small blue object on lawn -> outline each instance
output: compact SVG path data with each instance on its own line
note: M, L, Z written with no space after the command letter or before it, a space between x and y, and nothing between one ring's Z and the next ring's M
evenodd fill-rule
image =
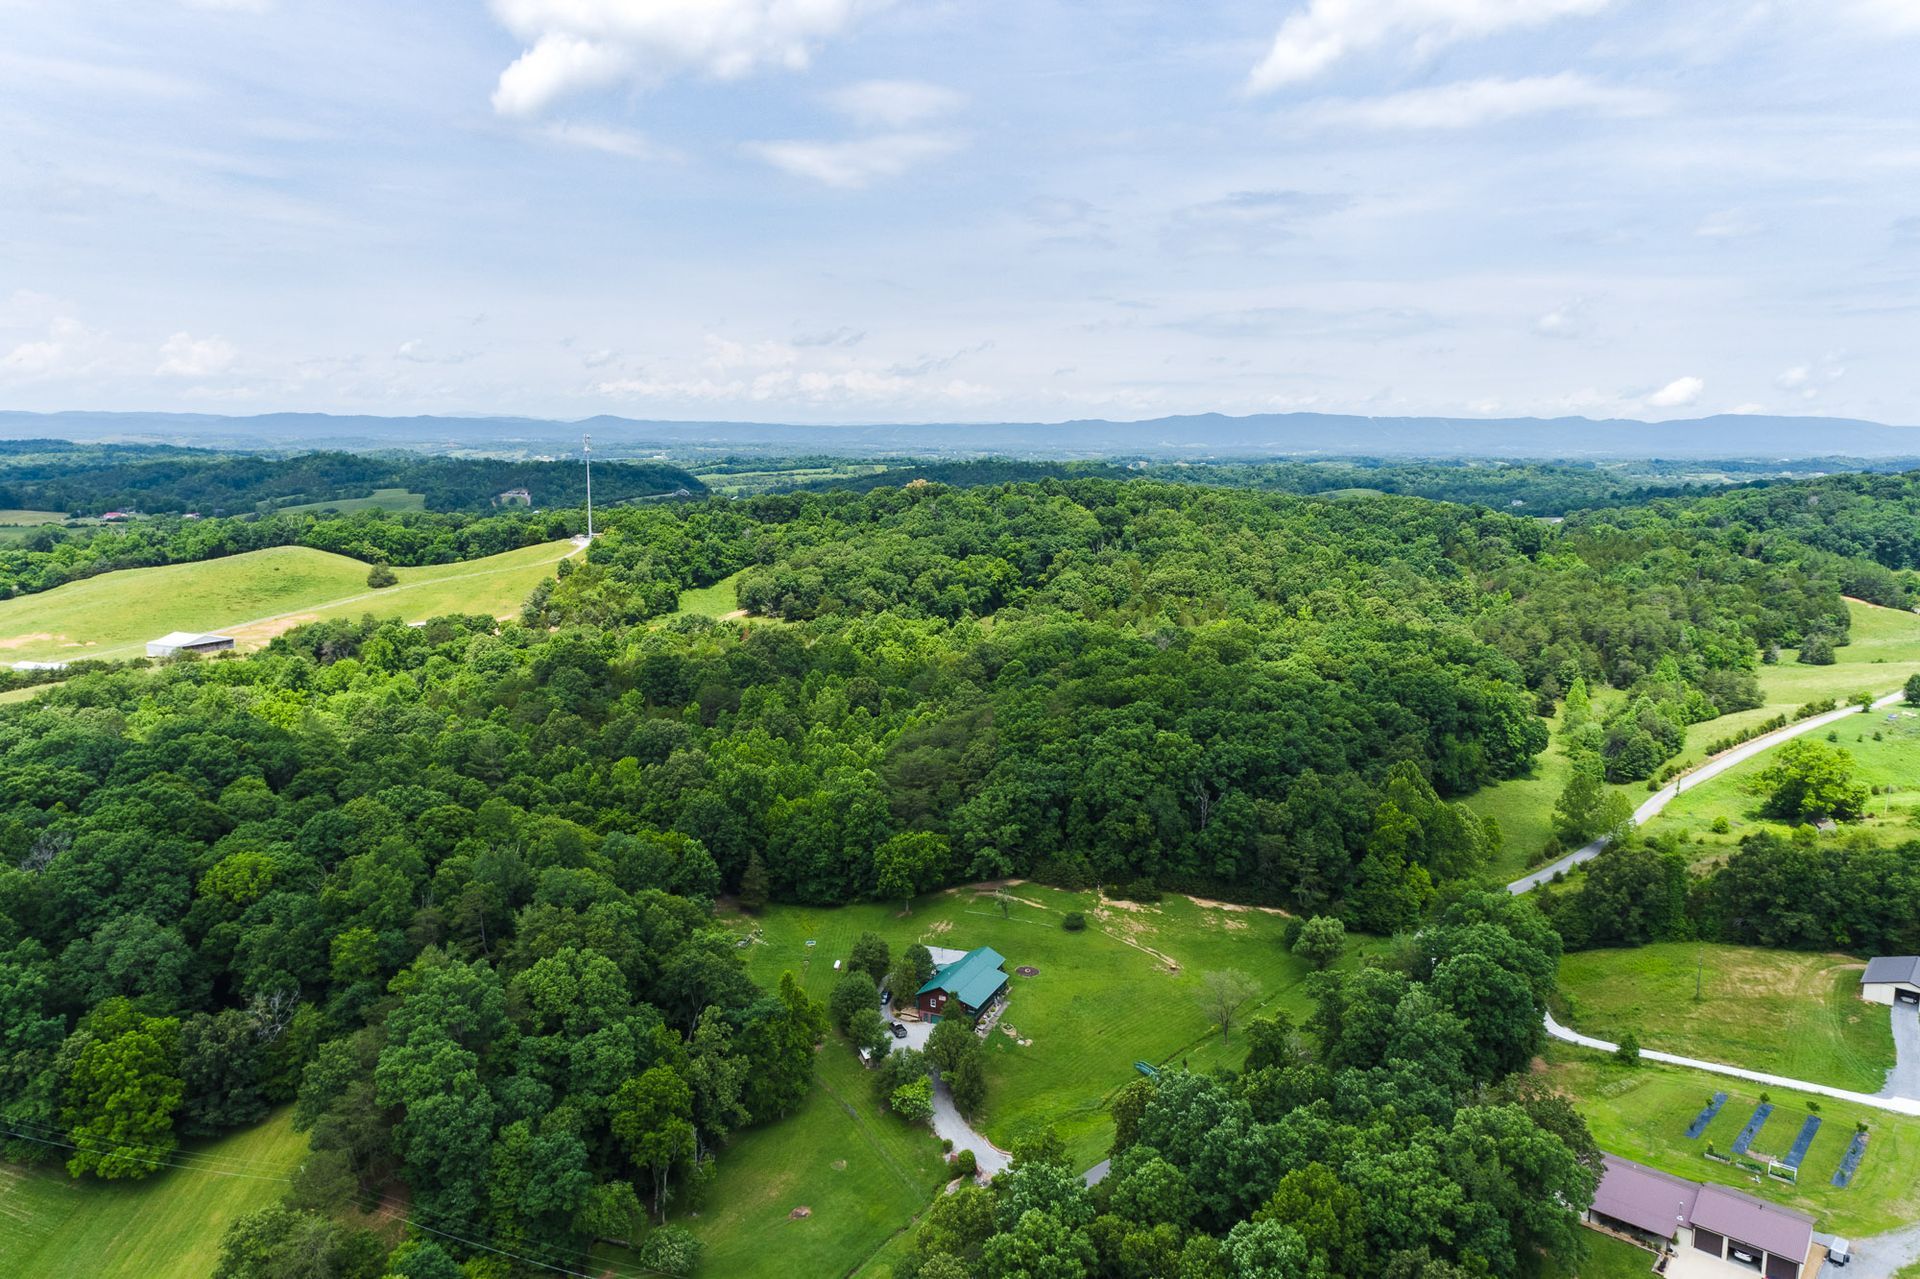
M1143 1061L1135 1061L1134 1066L1137 1071L1150 1079L1158 1080L1160 1076L1159 1070L1150 1063Z
M1712 1097L1710 1103L1701 1111L1687 1131L1686 1136L1690 1139L1696 1139L1700 1137L1712 1119L1716 1116L1728 1098L1725 1092L1716 1092Z
M1867 1134L1857 1132L1831 1181L1834 1186L1843 1188L1847 1187L1864 1155L1867 1141Z
M1732 1152L1737 1155L1746 1153L1773 1109L1772 1103L1762 1103L1756 1106L1752 1116L1743 1128L1732 1146Z
M1790 1150L1780 1163L1797 1171L1810 1145L1822 1122L1819 1116L1809 1116L1804 1122Z

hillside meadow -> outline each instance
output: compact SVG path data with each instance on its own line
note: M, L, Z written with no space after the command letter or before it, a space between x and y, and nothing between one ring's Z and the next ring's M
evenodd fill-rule
M145 642L173 630L230 632L246 647L258 647L296 624L366 614L415 620L453 612L513 614L537 581L552 574L555 563L577 551L572 543L559 540L462 563L396 568L397 585L375 591L366 587L367 563L307 547L279 547L194 563L117 571L73 582L45 592L0 601L0 661L142 657Z

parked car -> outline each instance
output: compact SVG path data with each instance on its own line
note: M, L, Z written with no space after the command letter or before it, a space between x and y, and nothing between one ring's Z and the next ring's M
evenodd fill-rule
M908 1031L906 1026L901 1021L895 1020L890 1023L890 1029L893 1035L897 1039L903 1039L907 1037Z
M888 1007L891 1001L891 993L889 989L882 988L879 992L879 1002L882 1009Z

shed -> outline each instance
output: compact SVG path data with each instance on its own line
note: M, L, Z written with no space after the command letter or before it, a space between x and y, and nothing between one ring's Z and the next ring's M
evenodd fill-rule
M1861 978L1860 993L1863 1000L1885 1005L1899 1003L1920 1004L1920 956L1882 956L1871 959Z
M189 654L203 654L231 650L236 646L233 637L210 633L195 633L175 631L146 644L146 656L158 658L174 657Z
M1593 1223L1675 1249L1667 1273L1740 1279L1757 1274L1766 1279L1804 1279L1819 1268L1812 1217L1727 1187L1691 1182L1609 1154L1604 1157L1604 1172L1588 1216Z
M1002 995L1010 979L1004 970L1005 958L989 947L981 947L967 952L959 960L940 966L916 994L916 1008L927 1020L936 1022L955 1004L969 1017L976 1017Z

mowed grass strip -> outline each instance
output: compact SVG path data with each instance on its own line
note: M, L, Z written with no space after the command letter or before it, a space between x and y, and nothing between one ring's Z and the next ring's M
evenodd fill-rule
M74 1181L56 1166L29 1170L0 1163L0 1274L48 1279L203 1279L215 1270L222 1234L235 1218L278 1202L307 1151L306 1137L291 1130L290 1111L283 1111L256 1126L213 1141L190 1144L186 1149L205 1159L188 1159L248 1176L169 1167L140 1182Z
M705 587L692 588L681 593L676 613L668 615L668 619L680 616L700 616L719 618L739 611L740 607L736 595L736 585L742 573L734 573Z
M671 1213L671 1219L693 1231L704 1243L701 1275L764 1279L847 1275L887 1249L900 1254L899 1238L947 1181L943 1152L928 1126L908 1124L881 1110L873 1097L872 1078L840 1037L831 1035L817 1057L815 1085L797 1112L739 1135L717 1157L716 1178L699 1214ZM623 1249L603 1248L595 1255L605 1264L631 1270L636 1259ZM890 1264L871 1271L882 1279L891 1272Z
M1858 999L1858 980L1864 964L1845 955L1824 955L1702 943L1659 943L1635 949L1587 951L1566 955L1559 970L1564 1013L1570 1027L1614 1043L1631 1031L1643 1047L1865 1093L1878 1092L1895 1060L1889 1011ZM1697 977L1702 998L1694 1000Z
M173 630L234 632L244 645L261 644L300 622L366 614L415 620L454 612L501 614L515 612L535 583L576 548L561 540L462 563L396 569L399 585L376 591L366 587L367 563L306 547L280 547L195 563L116 571L0 602L0 661L142 657L145 642Z
M1756 1158L1785 1155L1813 1103L1823 1121L1802 1162L1797 1186L1704 1158L1709 1141L1724 1155L1760 1100L1761 1086L1736 1079L1645 1062L1636 1068L1614 1064L1608 1056L1556 1042L1548 1047L1549 1077L1571 1096L1602 1149L1683 1177L1726 1185L1816 1215L1822 1230L1855 1237L1877 1233L1920 1219L1920 1119L1780 1088L1766 1089L1775 1108L1753 1145ZM1830 1180L1852 1138L1857 1122L1869 1126L1867 1153L1848 1189L1834 1188ZM1728 1093L1728 1100L1699 1140L1686 1139L1686 1128L1715 1091Z
M834 983L833 960L845 958L862 930L883 936L895 953L916 941L957 949L990 946L1006 957L1008 972L1025 965L1040 970L1035 978L1011 976L1010 1001L1001 1025L988 1039L989 1094L977 1126L1000 1147L1052 1125L1062 1134L1080 1167L1105 1157L1113 1128L1105 1107L1113 1091L1137 1076L1132 1063L1238 1064L1245 1051L1238 1033L1224 1046L1199 1000L1204 972L1238 968L1253 977L1262 991L1257 1003L1298 1013L1308 968L1281 945L1284 918L1274 913L1202 905L1175 895L1154 906L1104 901L1093 895L1024 884L1009 888L1005 912L989 890L958 888L917 900L909 916L893 905L867 904L836 908L770 907L762 915L729 921L744 936L757 927L762 938L744 951L754 979L770 986L791 969L812 996L825 1001ZM1083 933L1065 932L1061 922L1068 911L1084 912L1089 925Z
M1543 1272L1546 1279L1643 1279L1652 1273L1654 1255L1649 1251L1596 1231L1588 1230L1580 1233L1587 1253L1578 1263L1560 1258L1549 1258Z
M339 499L279 507L263 504L263 512L272 514L329 513L349 514L372 510L396 512L425 510L425 495L400 488L374 489L364 497Z

